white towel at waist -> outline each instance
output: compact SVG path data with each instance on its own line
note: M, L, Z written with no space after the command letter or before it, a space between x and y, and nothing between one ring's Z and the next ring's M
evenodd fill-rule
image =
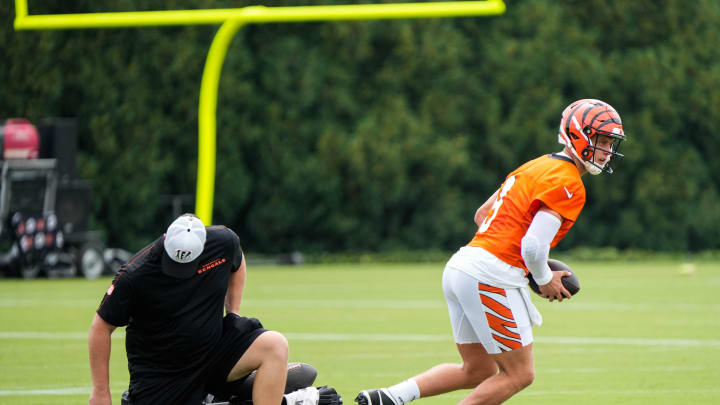
M540 326L542 323L542 316L532 302L527 288L528 280L523 269L509 265L481 247L464 246L457 251L450 259L446 265L447 267L462 271L484 283L504 289L519 288L527 309L531 323L535 326Z

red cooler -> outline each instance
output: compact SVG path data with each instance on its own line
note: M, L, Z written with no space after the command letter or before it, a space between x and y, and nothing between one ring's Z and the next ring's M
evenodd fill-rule
M39 139L38 132L35 126L25 119L19 118L13 118L6 121L4 129L3 146L3 159L34 159L38 158L39 150Z

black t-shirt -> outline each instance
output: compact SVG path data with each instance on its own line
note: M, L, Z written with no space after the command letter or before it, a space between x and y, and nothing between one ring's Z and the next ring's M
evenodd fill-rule
M208 226L204 250L199 259L197 272L190 279L177 279L161 272L161 257L165 254L162 236L136 254L118 273L103 299L97 312L105 321L115 326L126 326L126 348L131 378L168 373L181 373L194 368L204 360L206 353L218 343L221 338L224 301L231 272L235 272L241 264L242 254L238 237L233 231L223 226Z

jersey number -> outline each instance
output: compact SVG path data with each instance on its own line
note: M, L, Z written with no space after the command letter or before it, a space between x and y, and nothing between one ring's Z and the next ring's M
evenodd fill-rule
M512 176L507 179L502 188L499 194L497 200L493 204L488 214L479 228L478 233L482 233L486 231L490 226L497 214L499 209L503 203L503 199L513 186L515 182L515 176Z

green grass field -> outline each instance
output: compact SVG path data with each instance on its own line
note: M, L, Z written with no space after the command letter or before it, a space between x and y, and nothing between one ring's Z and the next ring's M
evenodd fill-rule
M692 268L679 262L659 261L655 262L569 262L578 273L583 289L574 299L558 303L535 301L544 317L544 326L535 329L536 381L507 403L516 404L720 404L720 262L698 262ZM443 264L431 265L333 265L290 267L249 267L243 307L244 314L260 318L266 327L285 333L290 342L291 360L309 362L319 369L318 383L336 387L349 405L360 389L391 385L441 362L458 362L440 285ZM86 336L93 314L111 278L90 281L78 279L28 281L0 279L0 404L86 404L90 388ZM121 329L113 341L111 382L115 404L128 381ZM419 404L453 404L468 392L463 391L423 400Z

